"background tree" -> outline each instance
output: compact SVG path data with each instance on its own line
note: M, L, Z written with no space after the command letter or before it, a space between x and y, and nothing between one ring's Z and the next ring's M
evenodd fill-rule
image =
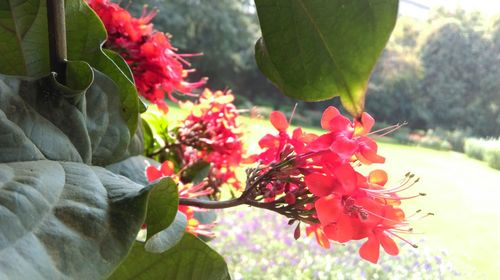
M495 136L500 134L500 124L498 120L500 95L498 78L500 74L498 55L494 50L494 46L486 31L479 14L468 15L461 10L454 13L444 13L448 18L430 33L421 48L421 58L424 71L424 75L420 89L425 98L424 105L430 112L426 116L426 127L439 126L450 129L471 128L474 134L485 136Z
M172 0L168 1L154 0L140 0L131 2L131 8L139 15L142 10L144 4L148 4L150 8L156 8L160 11L154 20L155 29L168 31L172 36L172 44L178 48L180 53L203 53L203 57L191 59L192 67L197 71L191 75L195 78L208 77L208 87L222 89L231 89L241 97L245 97L253 101L262 101L263 97L269 98L270 92L274 92L277 100L284 98L259 71L255 62L253 46L260 35L260 31L253 1L245 0L221 0L208 2L200 0Z

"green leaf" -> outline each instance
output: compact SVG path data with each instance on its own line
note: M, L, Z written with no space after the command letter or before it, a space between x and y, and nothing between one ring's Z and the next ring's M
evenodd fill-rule
M150 183L146 176L145 171L148 165L158 166L161 164L151 159L144 156L133 156L119 162L106 166L106 168L116 174L124 176L128 178L134 182L142 185L146 185L150 184Z
M178 210L172 223L166 228L155 234L148 239L145 244L145 250L152 253L162 253L168 250L177 244L182 238L186 230L187 225L188 221L185 215Z
M48 44L48 33L46 7L46 0L3 0L0 4L0 37L2 41L0 45L0 74L38 78L48 75L50 71ZM139 100L128 66L113 53L104 51L101 47L106 39L106 31L99 18L88 6L83 0L65 0L66 17L67 45L68 61L85 61L93 67L111 78L119 87L118 95L121 101L121 113L127 124L131 136L135 133L139 116L139 111L143 110L143 105Z
M144 153L147 155L153 154L155 151L161 148L160 144L155 140L153 132L150 126L147 121L141 118L142 125L143 131L144 149Z
M120 89L113 80L97 70L94 70L95 76L94 82L86 94L86 124L92 144L92 164L104 166L122 160L126 155L127 149L131 142L131 135L126 122L122 117L122 109L120 105Z
M119 89L113 81L98 71L93 70L86 64L82 62L70 62L68 74L75 73L76 77L68 75L68 81L79 88L75 89L69 88L58 83L52 75L36 80L26 80L13 77L0 77L0 109L3 113L5 120L1 125L11 127L1 132L6 135L13 133L18 137L27 137L23 141L30 144L32 150L43 155L32 158L28 155L23 156L15 141L11 141L5 148L6 152L0 155L0 162L30 160L43 158L61 161L73 161L103 165L107 165L122 159L126 154L130 141L130 136L127 125L121 116L121 109L118 94ZM90 81L93 85L85 85Z
M108 275L113 269L127 254L144 219L148 189L99 167L92 167L79 163L40 160L22 162L0 163L0 214L1 218L0 237L0 279L99 279Z
M205 161L201 160L200 160L187 167L182 174L182 181L186 183L190 183L197 184L199 183L208 176L211 166L211 164Z
M66 0L65 4L66 14L66 19L68 59L73 60L82 60L87 62L93 67L106 75L114 81L119 89L118 93L121 101L122 109L122 117L126 120L131 136L135 133L139 119L140 103L136 89L132 79L130 79L130 70L124 65L124 61L119 59L111 52L104 52L101 47L107 37L106 31L98 16L94 12L83 0ZM111 59L108 55L112 55Z
M146 249L150 252L161 253L169 249L177 243L182 237L186 229L187 221L185 215L178 211L178 190L175 182L170 178L164 178L159 181L152 184L153 189L149 198L147 216L145 223L147 224L147 236ZM148 165L159 166L159 163L143 156L135 156L106 167L106 169L129 178L135 182L146 185L149 183L145 175L145 170Z
M49 74L49 63L48 34L46 8L46 1L42 0L31 0L27 1L11 0L2 0L0 3L0 37L2 41L0 44L0 73L8 75L39 77Z
M0 162L21 161L26 161L38 159L47 159L63 161L84 162L91 162L91 152L90 139L87 132L81 99L84 92L80 91L80 101L73 90L67 90L56 82L52 75L40 80L23 80L12 77L0 77L0 111L3 116L2 127L2 138L4 153L0 154ZM30 154L22 150L26 148L30 149ZM22 146L18 146L19 143L26 143Z
M121 265L114 272L109 279L112 280L125 280L129 279L137 280L162 279L177 280L192 279L215 280L221 280L230 279L226 263L222 257L201 240L189 234L185 234L181 241L173 248L161 254L150 253L145 250L143 243L135 242L129 255Z
M150 196L148 204L146 220L147 228L147 233L148 239L152 236L169 226L173 221L176 215L178 207L178 200L179 202L177 186L175 182L172 178L166 177L168 178L163 178L153 184L153 189Z
M367 84L371 72L393 29L397 18L398 0L317 0L313 1L299 0L255 0L263 38L256 43L256 59L260 70L288 96L308 101L317 101L339 96L344 107L354 116L359 116L363 111Z
M117 67L121 70L130 81L130 82L134 83L133 73L132 72L130 68L122 56L112 50L108 49L102 49L105 55L115 63Z

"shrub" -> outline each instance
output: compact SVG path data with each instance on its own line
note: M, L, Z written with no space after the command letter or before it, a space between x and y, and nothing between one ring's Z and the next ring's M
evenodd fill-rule
M446 131L445 135L444 136L447 141L451 144L451 149L458 152L464 152L464 146L466 137L469 137L471 133L470 130L461 130L455 129L457 130L450 131Z
M496 146L498 147L492 147L486 150L485 153L485 160L488 164L491 167L500 170L500 146ZM500 142L498 142L496 143L500 143Z
M466 155L470 157L475 159L482 160L484 159L484 154L483 156L484 151L484 147L485 145L483 143L485 140L477 138L469 138L465 140L464 145L464 151Z
M464 148L465 152L469 157L481 160L487 162L490 167L500 170L500 138L483 139L481 138L467 138L465 142Z
M437 150L442 150L447 151L452 149L452 146L442 135L446 134L441 130L434 130L430 129L425 132L423 131L415 131L409 135L409 141L419 146Z

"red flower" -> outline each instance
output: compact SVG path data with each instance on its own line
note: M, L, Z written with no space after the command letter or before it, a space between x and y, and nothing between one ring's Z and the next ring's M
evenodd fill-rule
M376 163L382 163L386 160L377 154L377 145L373 140L365 136L373 127L374 121L372 117L366 113L362 113L361 121L356 120L352 122L341 114L336 108L329 106L324 112L321 121L321 127L330 132L321 136L311 144L311 149L315 151L330 151L337 154L341 158L346 161L351 161L353 155L363 163L367 164Z
M125 60L131 68L137 88L140 94L165 112L169 109L164 101L165 92L174 101L172 94L176 91L185 94L189 94L195 89L205 84L206 78L193 83L185 81L191 71L183 67L191 65L182 57L191 56L176 53L176 49L170 44L168 35L164 33L155 31L151 22L156 15L156 11L148 12L144 9L142 17L136 18L132 17L129 12L109 0L87 0L87 2L101 19L109 35L104 47L117 51Z
M364 112L360 119L352 122L340 114L336 108L328 107L323 114L321 125L327 132L319 136L305 133L299 128L294 131L292 137L287 133L288 123L285 116L277 111L270 114L271 123L278 131L277 135L266 134L258 143L263 150L258 156L261 162L270 167L262 169L262 173L278 166L280 170L273 173L268 182L257 192L268 205L275 205L277 212L283 213L283 209L294 209L284 213L293 222L297 220L306 223L306 231L308 235L314 232L319 245L326 248L330 246L329 240L343 243L352 240L368 239L360 249L361 257L372 262L378 262L380 245L389 254L398 255L398 247L391 237L395 237L412 244L398 234L410 231L403 211L398 207L402 200L419 196L400 197L398 193L411 187L418 180L413 180L413 175L408 174L401 185L393 188L385 188L388 178L387 173L381 169L373 170L366 176L354 169L359 164L382 163L386 160L377 153L377 144L368 136L374 124L373 118ZM294 186L293 190L287 187L291 182Z
M190 102L182 104L182 107L190 111L179 130L179 140L182 145L184 160L187 166L201 160L211 163L211 168L209 174L209 181L212 182L211 186L217 190L218 186L222 184L228 184L232 186L236 189L241 189L240 182L237 177L235 171L238 166L243 163L248 163L248 158L245 157L244 145L241 139L242 135L239 124L239 114L237 108L233 105L234 97L230 92L215 91L214 93L206 88L200 96L197 105Z

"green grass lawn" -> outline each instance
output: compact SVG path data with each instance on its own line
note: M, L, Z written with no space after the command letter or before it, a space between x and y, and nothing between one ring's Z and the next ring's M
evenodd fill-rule
M435 248L446 251L451 261L456 265L457 269L465 274L463 278L470 279L500 279L500 272L496 269L500 268L500 172L489 167L482 162L467 158L464 154L438 151L417 147L380 143L380 152L387 160L383 168L388 172L394 184L403 177L406 172L410 171L420 177L420 182L408 192L413 193L425 192L427 196L405 201L403 207L408 214L420 208L426 212L432 212L436 215L415 222L415 231L423 233L413 236L408 236L413 240L425 239L417 244L422 248ZM266 133L275 132L266 120L243 118L246 143L250 144L249 149L256 149L258 140ZM170 116L183 114L176 108L172 107Z

